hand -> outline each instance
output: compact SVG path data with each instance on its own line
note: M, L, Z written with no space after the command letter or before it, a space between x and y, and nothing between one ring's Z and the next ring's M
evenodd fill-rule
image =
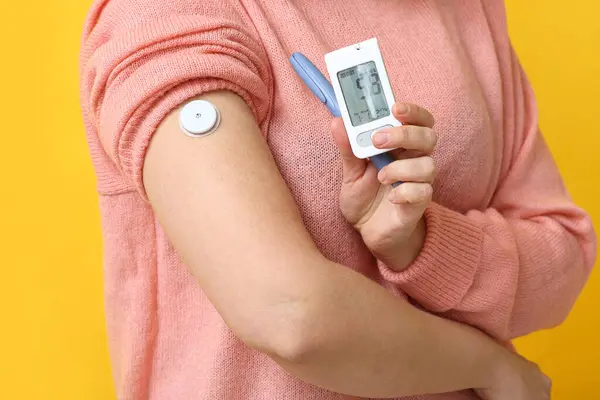
M373 138L374 145L381 149L398 148L391 153L398 159L378 172L374 165L365 160L356 158L352 152L343 122L340 118L333 119L332 134L341 154L343 165L343 180L340 198L341 213L361 234L364 242L374 255L391 268L398 271L407 268L420 252L425 236L425 224L423 220L423 213L430 203L433 191L432 185L435 174L435 164L431 155L436 144L437 138L433 130L434 118L427 110L412 104L397 103L391 108L395 118L402 122L403 126L391 128L376 133ZM392 190L391 184L398 181L405 182Z
M537 365L514 353L510 353L495 376L489 389L479 389L475 392L485 400L549 400L551 392L551 380L541 371Z

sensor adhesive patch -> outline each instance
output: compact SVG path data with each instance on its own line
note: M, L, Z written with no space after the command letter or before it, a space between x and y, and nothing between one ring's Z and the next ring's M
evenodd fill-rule
M195 100L186 104L182 109L179 116L180 127L187 136L194 137L198 137L207 135L215 131L220 123L220 115L219 111L211 102L204 100Z

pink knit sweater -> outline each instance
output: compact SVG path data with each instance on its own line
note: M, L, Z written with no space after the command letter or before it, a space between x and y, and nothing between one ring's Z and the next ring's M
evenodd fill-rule
M144 153L155 128L169 111L194 95L223 88L240 94L251 107L281 171L296 200L309 232L325 256L376 280L405 299L442 316L477 326L502 341L560 323L567 315L587 279L595 258L596 241L589 217L572 203L537 126L537 112L533 94L509 42L502 0L110 0L96 1L85 24L81 57L81 98L91 155L97 172L105 251L106 307L111 354L118 399L274 399L323 400L350 398L310 386L287 374L265 355L247 348L230 332L180 260L156 220L143 192L142 173ZM329 132L331 116L295 75L287 60L293 51L302 51L324 71L323 55L328 51L375 36L379 39L396 98L426 106L435 116L439 142L434 156L438 166L433 205L426 213L427 239L419 257L405 272L397 273L377 262L339 212L338 197L342 166ZM473 395L466 392L417 398L422 399L471 399Z

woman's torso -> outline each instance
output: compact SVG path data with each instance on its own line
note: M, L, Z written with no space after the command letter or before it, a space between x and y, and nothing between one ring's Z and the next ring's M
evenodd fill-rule
M502 156L504 146L502 57L509 51L502 1L481 2L477 1L359 0L354 2L313 0L242 0L242 4L266 50L274 84L267 139L275 159L297 202L308 230L323 253L329 258L378 280L376 262L357 234L344 220L339 211L338 194L341 177L341 166L337 151L329 133L331 117L326 109L303 85L289 65L289 56L296 51L303 52L324 72L323 55L331 50L373 37L378 38L396 99L420 104L434 113L439 141L435 155L438 171L434 193L434 200L459 212L486 207L506 166ZM249 349L233 336L183 265L158 224L150 208L135 192L103 193L100 187L105 245L105 269L108 330L116 384L121 398L182 399L311 399L328 400L350 398L306 385L287 374L265 355ZM413 399L466 399L475 397L465 394L417 397Z

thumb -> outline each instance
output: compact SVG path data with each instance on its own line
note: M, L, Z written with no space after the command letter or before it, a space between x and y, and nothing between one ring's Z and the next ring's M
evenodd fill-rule
M359 159L353 154L343 121L341 118L336 118L332 120L331 130L334 141L340 153L343 165L343 179L344 183L350 183L356 181L364 175L367 164L366 160Z

